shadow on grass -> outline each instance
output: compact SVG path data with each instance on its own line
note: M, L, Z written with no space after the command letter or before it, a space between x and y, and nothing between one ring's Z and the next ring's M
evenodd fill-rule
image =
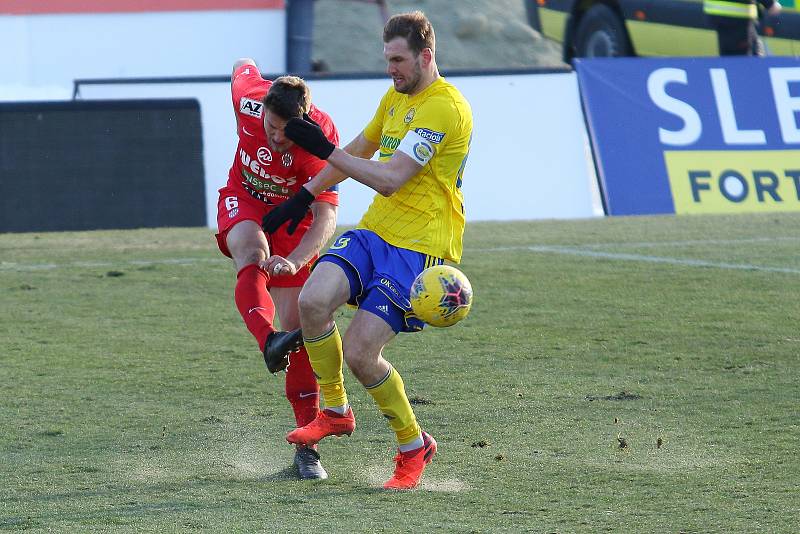
M17 515L0 517L0 529L25 530L75 523L90 524L124 524L162 514L170 515L183 513L230 512L232 501L261 504L268 499L275 507L277 516L283 507L289 505L297 506L310 501L325 501L331 499L351 499L360 496L387 495L386 491L376 487L354 485L354 481L300 481L293 465L280 471L253 481L244 482L230 479L208 478L138 486L122 485L111 485L101 489L83 489L67 492L7 498L5 502L12 505L16 503L29 510ZM190 496L185 500L164 499L157 502L137 502L137 500L158 500L160 496L182 494L194 490L201 494L207 491L219 491L221 486L241 487L250 486L248 492L231 494L230 500L206 502ZM71 511L57 510L41 513L30 509L34 507L69 502ZM264 486L278 486L282 491L268 490ZM103 502L84 502L96 498Z
M259 480L269 482L280 482L284 481L295 480L299 481L296 467L292 466L289 466L278 472L259 478Z

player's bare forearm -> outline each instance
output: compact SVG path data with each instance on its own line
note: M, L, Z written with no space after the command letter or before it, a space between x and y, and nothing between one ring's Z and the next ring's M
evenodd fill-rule
M309 262L321 249L325 245L335 232L336 224L337 207L327 202L317 202L311 205L313 216L313 221L296 248L288 255L286 259L294 263L298 269Z
M394 156L386 163L370 160L375 151L379 148L379 144L368 140L362 133L343 149L335 149L330 155L327 160L329 164L323 172L334 174L338 177L349 176L385 196L389 196L403 185L408 179L419 171L420 167L412 158L400 152L396 152Z
M314 177L310 181L303 185L312 195L316 196L341 182L347 178L347 175L346 175L331 165L327 165Z
M399 150L384 164L360 156L365 153L371 156L378 147L378 143L367 139L363 132L344 149L337 148L326 136L320 126L306 115L302 119L294 118L289 120L284 128L285 136L313 155L327 162L341 173L337 176L331 169L303 186L314 195L325 189L323 186L328 185L335 180L341 181L344 175L351 177L385 196L391 195L420 170L422 163Z
M396 191L420 170L421 166L409 156L401 152L397 151L388 162L375 161L354 156L342 150L336 149L328 159L329 164L337 168L357 181L371 188L383 196L389 196Z

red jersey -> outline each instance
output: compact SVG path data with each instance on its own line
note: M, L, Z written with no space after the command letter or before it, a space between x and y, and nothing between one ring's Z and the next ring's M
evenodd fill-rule
M234 72L232 83L232 101L238 124L238 147L229 175L228 186L243 189L253 197L271 205L277 204L289 198L324 167L326 162L293 145L286 153L274 152L269 146L263 124L264 114L264 98L272 85L272 81L264 80L255 65L243 65ZM308 115L318 123L329 140L338 146L339 142L338 133L329 115L312 105ZM333 188L318 195L314 201L325 201L338 206L338 192Z

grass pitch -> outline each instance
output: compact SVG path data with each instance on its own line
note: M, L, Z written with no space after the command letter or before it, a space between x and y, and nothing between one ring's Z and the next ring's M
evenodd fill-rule
M388 427L362 388L345 373L359 426L353 437L323 441L320 449L331 479L317 484L295 481L291 467L293 450L283 439L293 422L280 378L269 375L232 302L234 270L219 254L209 229L0 235L0 529L40 531L221 532L795 532L800 524L799 400L800 214L667 217L469 224L463 268L473 283L476 303L469 318L452 328L398 336L385 355L401 371L421 425L436 437L441 448L417 492L387 493L378 488L390 473L394 444ZM349 310L339 316L340 326L348 323Z

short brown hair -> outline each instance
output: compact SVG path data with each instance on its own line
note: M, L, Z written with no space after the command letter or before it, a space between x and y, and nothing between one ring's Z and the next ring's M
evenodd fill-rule
M435 52L435 35L432 25L422 11L414 11L413 12L405 13L392 16L387 22L384 28L383 37L384 44L397 37L403 37L407 42L410 50L417 56L424 48L429 48Z
M309 111L311 102L310 90L304 80L296 76L281 76L274 81L269 91L264 99L264 104L266 108L287 120L296 117L300 117Z

